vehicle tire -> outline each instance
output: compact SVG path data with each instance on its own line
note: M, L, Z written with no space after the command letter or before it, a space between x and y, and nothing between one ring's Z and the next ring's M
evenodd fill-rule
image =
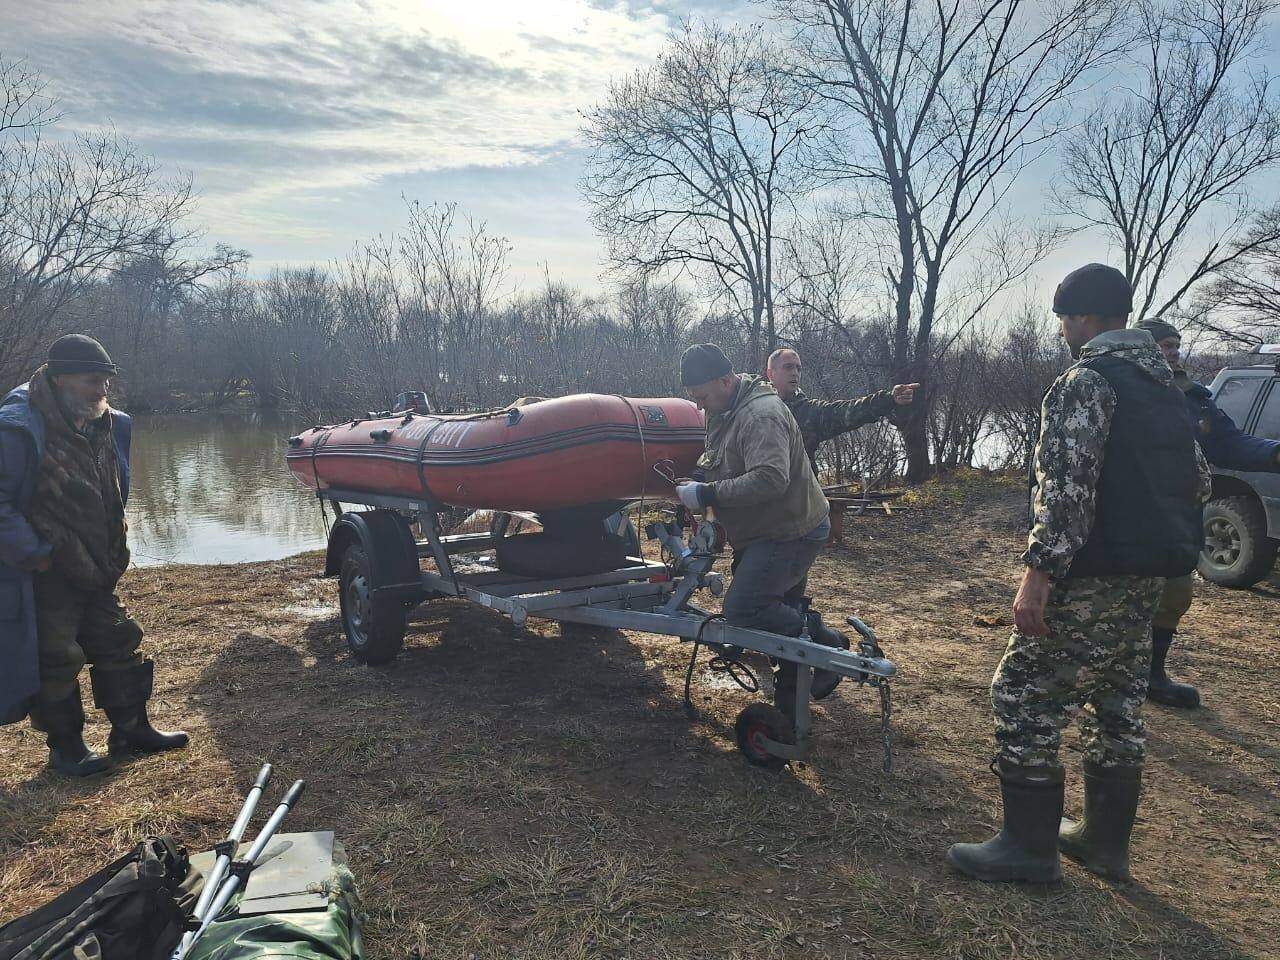
M1205 507L1203 513L1205 544L1198 563L1198 570L1206 580L1228 587L1249 587L1265 578L1273 567L1280 542L1268 538L1265 514L1256 500L1245 495L1211 500Z
M341 614L350 652L355 659L368 665L383 665L394 659L402 649L407 621L407 611L401 602L377 602L373 592L372 565L363 547L353 543L344 553L339 575L340 603Z
M779 743L795 743L795 736L790 724L779 710L765 703L755 703L742 710L735 722L735 737L739 749L750 764L777 772L786 765L787 761L768 752L761 742L766 738Z

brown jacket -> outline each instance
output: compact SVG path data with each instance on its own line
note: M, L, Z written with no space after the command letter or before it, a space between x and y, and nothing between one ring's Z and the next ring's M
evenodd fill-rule
M758 540L789 540L802 537L823 521L830 508L811 469L799 426L767 380L744 375L730 410L707 418L706 450L699 463L713 489L716 517L724 526L730 543L739 550Z
M127 567L130 557L126 542L127 526L112 434L111 412L87 424L83 431L77 430L59 400L44 366L30 380L31 405L43 416L46 429L46 444L33 493L24 513L29 523L45 542L52 544L53 570L83 590L112 589Z

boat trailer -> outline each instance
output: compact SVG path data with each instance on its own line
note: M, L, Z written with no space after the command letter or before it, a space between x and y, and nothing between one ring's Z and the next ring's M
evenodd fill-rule
M701 588L718 597L724 593L724 578L711 570L724 545L720 525L691 517L686 510L665 511L672 518L647 524L646 536L660 545L663 563L643 559L637 546L622 568L584 576L540 579L503 572L487 557L509 533L511 514L498 513L488 532L445 535L439 518L448 508L427 500L328 488L318 491L321 502L331 504L337 518L330 528L325 573L339 578L341 616L350 651L357 660L374 666L392 661L402 649L409 613L423 601L446 597L461 597L508 615L518 629L530 618L671 636L694 645L685 681L685 706L692 711L689 688L700 647L708 647L716 664L751 693L760 689L744 659L748 655L796 663L793 716L787 717L770 704L757 702L744 709L735 720L736 744L750 763L773 770L809 755L812 721L810 694L815 670L831 671L879 692L884 772L892 768L890 682L897 670L881 653L873 630L855 616L846 619L857 635L856 647L848 650L812 643L807 632L796 638L737 626L691 602ZM347 510L353 504L372 509Z

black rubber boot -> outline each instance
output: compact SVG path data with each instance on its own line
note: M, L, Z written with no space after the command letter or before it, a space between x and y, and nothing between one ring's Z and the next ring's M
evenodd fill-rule
M1081 863L1088 871L1117 880L1129 880L1129 844L1140 796L1142 767L1138 766L1101 767L1086 758L1083 765L1085 785L1084 818L1078 822L1062 819L1059 834L1059 846L1062 853Z
M88 748L83 739L85 717L78 683L72 694L59 702L47 702L37 699L30 711L34 725L46 733L50 752L49 765L58 772L68 777L84 777L102 773L111 768L108 760Z
M154 729L147 715L146 705L152 693L154 678L154 662L148 659L136 666L121 670L100 670L95 666L91 672L95 703L105 711L113 726L108 738L108 752L114 756L142 753L151 753L185 747L190 739L184 731L161 731Z
M808 632L812 641L825 646L846 650L850 649L850 642L844 634L825 625L820 612L809 609L807 613ZM811 692L811 700L821 700L831 695L843 678L839 673L820 669L815 671Z
M1169 678L1165 670L1165 661L1175 633L1175 629L1157 628L1152 631L1153 644L1148 699L1164 705L1192 709L1200 706L1200 697L1196 688L1190 684L1178 683Z
M1061 767L1022 767L1000 761L996 771L1001 783L1005 823L997 835L983 843L957 843L948 848L947 858L953 867L970 877L989 882L1023 882L1050 883L1059 881L1062 875L1057 843L1063 805L1064 772Z
M797 666L794 662L783 660L777 662L773 670L774 693L774 705L782 713L788 724L794 724L796 696L795 692Z

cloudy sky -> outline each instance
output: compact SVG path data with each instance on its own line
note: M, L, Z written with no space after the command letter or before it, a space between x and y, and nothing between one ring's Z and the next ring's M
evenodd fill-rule
M276 265L322 261L341 256L362 238L397 229L404 221L402 196L423 201L453 201L514 243L513 280L535 283L545 261L554 276L595 290L603 255L577 191L583 159L577 136L581 112L602 97L609 79L650 62L679 15L698 14L728 19L750 13L742 0L0 0L0 55L24 57L49 79L65 114L62 129L91 129L108 122L170 168L190 173L201 196L200 215L210 239L248 248L258 274ZM1083 255L1093 260L1106 254L1086 239L1057 254L1043 269L1051 276ZM1039 185L1026 184L1027 205L1038 206Z
M596 288L602 253L578 195L582 158L576 142L580 113L603 95L608 79L651 61L678 12L733 13L734 0L701 0L693 5L665 0L101 0L0 0L0 54L24 57L49 80L65 114L62 129L90 129L108 121L164 164L193 175L210 239L245 247L253 253L256 272L277 264L323 260L346 253L357 239L394 230L404 221L402 196L425 201L452 201L513 241L515 271L531 281L547 262L554 276Z

